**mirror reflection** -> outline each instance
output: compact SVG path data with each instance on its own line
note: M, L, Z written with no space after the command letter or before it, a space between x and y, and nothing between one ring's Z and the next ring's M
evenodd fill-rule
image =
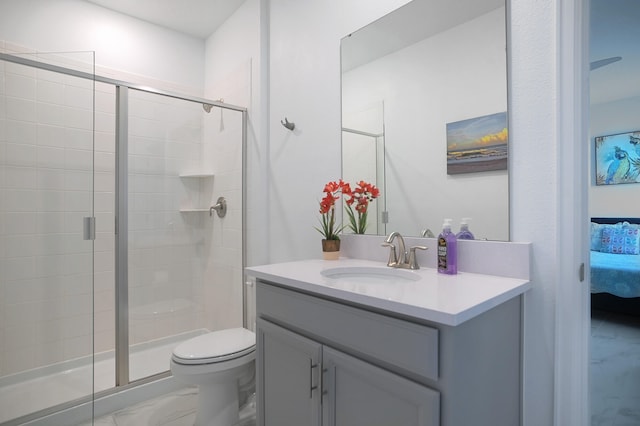
M379 187L382 195L370 204L367 233L383 235L394 230L409 236L438 235L445 218L451 218L456 233L463 218L469 218L469 228L478 239L509 240L507 148L507 85L505 0L414 0L399 9L344 38L341 43L342 71L342 144L343 179L348 182L368 181Z

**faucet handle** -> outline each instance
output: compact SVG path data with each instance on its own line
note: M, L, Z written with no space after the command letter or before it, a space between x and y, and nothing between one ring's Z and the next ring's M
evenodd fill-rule
M396 250L396 246L394 244L385 242L380 245L383 247L390 247L390 253L388 261L387 266L394 267L397 265L398 261Z
M409 269L416 270L420 268L416 257L416 249L424 250L428 250L426 246L415 246L410 248L409 261Z

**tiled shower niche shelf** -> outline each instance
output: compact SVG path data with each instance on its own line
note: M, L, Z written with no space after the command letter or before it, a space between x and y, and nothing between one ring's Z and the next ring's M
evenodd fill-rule
M179 175L180 178L209 178L214 177L214 173L184 173Z
M180 173L178 177L185 179L201 179L205 182L214 177L214 173L202 172L189 172L187 173ZM209 213L209 207L204 207L200 201L197 207L193 207L187 206L178 210L182 213ZM199 189L202 191L202 188Z

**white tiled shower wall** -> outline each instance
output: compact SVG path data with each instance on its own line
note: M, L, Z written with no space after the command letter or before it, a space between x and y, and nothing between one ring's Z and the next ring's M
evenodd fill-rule
M216 328L240 327L243 323L243 313L248 319L248 328L253 326L254 305L247 302L247 313L243 312L243 237L245 232L242 220L243 198L243 162L241 146L242 136L242 113L233 111L213 109L204 122L204 136L203 153L215 172L212 201L223 195L226 199L228 210L226 217L222 220L216 217L208 222L212 227L212 249L204 273L208 283L205 287L205 324L215 324ZM234 105L251 107L251 60L244 62L213 82L208 90L209 97ZM251 297L253 289L248 289Z
M95 83L95 209L97 236L95 243L95 318L92 292L90 243L81 240L81 217L89 214L91 202L91 124L92 82L3 63L0 110L0 216L0 268L0 315L0 376L87 355L93 352L92 324L95 319L95 352L114 349L114 294L115 88L109 84ZM202 105L131 91L129 179L130 238L129 243L130 313L130 343L134 344L198 328L212 329L242 325L241 176L241 113L231 111L204 113ZM206 206L220 194L228 198L229 212L224 220L201 213L181 213L177 210L194 201L199 191L205 191L199 203ZM179 178L180 172L216 172L214 178ZM239 90L245 94L248 90L241 84Z
M0 370L3 375L84 355L92 350L92 267L91 242L82 240L82 217L89 215L91 208L92 126L92 82L5 62L2 104L2 150L1 221L2 272L0 279L2 321L0 327L2 343ZM96 255L96 269L105 269L102 256Z

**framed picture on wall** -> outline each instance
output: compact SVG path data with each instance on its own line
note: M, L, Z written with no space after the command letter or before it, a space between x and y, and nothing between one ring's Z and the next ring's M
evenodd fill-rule
M610 185L628 183L636 183L640 182L640 130L624 133L595 137L595 179L596 185Z
M446 124L447 140L447 171L448 175L507 169L508 142L507 119L507 112L502 112Z

